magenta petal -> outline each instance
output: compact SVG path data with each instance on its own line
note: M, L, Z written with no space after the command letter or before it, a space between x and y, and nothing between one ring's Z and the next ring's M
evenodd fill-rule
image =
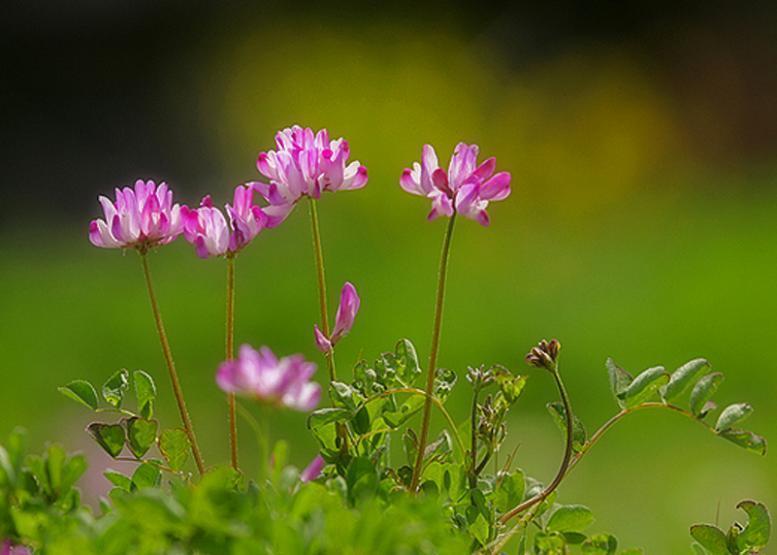
M323 458L319 455L317 455L300 474L300 480L303 482L308 482L316 479L320 476L322 471L326 464Z
M511 175L507 172L500 172L489 179L480 187L479 194L480 198L493 201L499 201L507 198L510 194L510 189Z
M91 243L95 246L100 247L105 247L105 243L104 243L100 234L97 220L92 220L89 225L89 239Z
M360 307L360 299L355 287L350 282L346 282L343 287L341 292L340 303L336 315L334 328L331 340L334 343L349 332L353 325L357 313Z
M319 325L314 325L314 334L315 342L317 347L321 352L325 354L332 350L332 344L330 340L322 333L318 326Z

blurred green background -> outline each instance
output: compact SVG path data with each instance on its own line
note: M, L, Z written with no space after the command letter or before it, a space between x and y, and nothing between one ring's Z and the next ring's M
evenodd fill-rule
M349 139L354 157L369 167L370 182L363 191L325 196L320 207L331 303L344 280L354 281L363 299L356 327L336 353L341 370L361 355L370 358L408 336L427 357L439 250L445 223L426 223L427 202L400 191L400 170L419 158L422 143L431 142L445 160L459 139L477 143L513 176L513 196L492 206L490 229L465 220L456 228L440 362L463 373L467 365L500 362L532 378L511 423L509 445L519 444L518 464L540 479L552 478L561 455L561 439L543 406L556 396L550 379L522 363L527 348L543 337L558 337L563 345L563 368L575 407L590 431L616 411L603 365L609 355L633 372L661 363L669 369L702 355L727 377L716 398L722 404L748 400L757 409L746 426L777 442L777 379L773 351L776 343L777 223L777 47L770 37L776 20L773 4L757 2L738 9L701 4L627 3L617 8L563 3L559 9L516 4L364 5L346 2L337 6L207 3L195 8L174 2L86 3L66 9L48 3L16 5L2 24L4 46L18 53L9 66L14 77L3 92L3 165L0 276L0 344L4 359L0 403L0 434L24 424L38 446L51 438L93 452L83 430L90 416L58 394L55 387L80 376L98 382L121 367L146 369L159 379L162 419L172 425L177 420L135 253L95 250L86 239L87 220L100 214L95 197L140 176L170 181L181 202L195 204L206 191L223 203L235 184L256 178L255 154L271 147L275 130L297 122ZM644 411L615 428L563 485L560 501L587 503L599 517L593 529L616 533L624 546L643 546L650 554L689 553L688 525L698 521L730 523L738 500L755 497L777 511L777 470L771 458L749 454L675 415ZM197 259L188 245L181 240L153 254L151 262L162 310L208 463L227 460L226 405L212 378L223 352L224 261ZM237 340L318 359L310 331L318 315L307 211L301 205L282 227L263 233L237 261ZM294 461L302 465L316 453L301 414L273 416L273 435L292 441ZM463 379L451 402L455 416L465 418L468 394ZM98 471L110 462L97 453L88 489L105 488ZM241 427L245 464L256 459L249 428Z

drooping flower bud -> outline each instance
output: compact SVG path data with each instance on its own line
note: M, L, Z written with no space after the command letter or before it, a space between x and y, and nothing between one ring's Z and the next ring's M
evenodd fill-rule
M542 339L538 345L532 348L526 356L527 363L538 368L544 368L552 371L555 368L560 349L560 343L556 338L549 341Z

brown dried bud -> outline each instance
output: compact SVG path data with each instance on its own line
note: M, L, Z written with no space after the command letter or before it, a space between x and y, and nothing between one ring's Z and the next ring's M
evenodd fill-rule
M543 368L551 370L555 367L560 349L560 343L556 338L549 341L543 339L538 345L532 348L526 356L527 363L538 368Z

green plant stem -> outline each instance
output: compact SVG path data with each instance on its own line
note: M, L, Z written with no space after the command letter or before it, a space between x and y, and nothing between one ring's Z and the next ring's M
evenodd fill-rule
M189 441L193 456L200 475L205 474L205 467L196 438L176 369L161 315L153 288L146 252L140 250L143 270L153 314L163 353L182 422Z
M432 395L432 402L439 410L445 419L448 425L462 457L466 457L466 448L459 433L454 420L441 401ZM381 398L398 393L406 393L425 396L427 398L431 397L423 390L418 388L406 387L389 389L373 395L364 400L353 412L355 414L369 403Z
M479 382L473 386L473 396L470 417L471 439L471 461L469 481L470 485L470 489L475 489L477 482L477 427L476 425L477 417L478 397L480 389Z
M311 226L316 265L321 321L321 330L326 337L330 336L329 318L328 315L325 270L323 256L323 252L317 207L317 201L310 197L309 204L311 222ZM325 354L329 373L330 382L336 381L337 378L334 357L334 349L332 348Z
M555 363L551 371L557 386L561 399L565 409L566 437L565 448L563 458L558 471L552 482L537 495L521 503L500 517L499 522L503 525L515 516L537 504L543 501L560 485L566 474L572 460L573 448L573 415L570 400L562 379Z
M417 491L421 476L424 454L428 438L434 383L441 330L448 267L450 255L450 249L456 217L455 211L449 221L443 242L439 268L436 300L426 388L426 396L424 404L422 421L419 436L418 451L413 471L410 489L413 492Z
M230 253L227 257L226 300L226 319L225 342L226 360L232 360L234 357L234 324L235 302L235 255ZM227 395L229 414L229 424L230 444L231 466L239 472L237 426L236 415L236 401L234 393L228 393Z

